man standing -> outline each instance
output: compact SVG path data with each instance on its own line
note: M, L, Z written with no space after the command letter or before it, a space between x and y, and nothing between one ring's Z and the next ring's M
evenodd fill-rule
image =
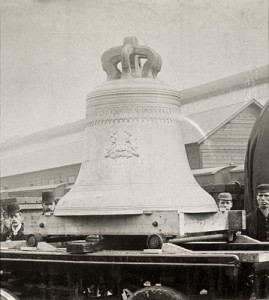
M23 222L23 218L19 205L16 203L10 203L7 207L7 212L10 223L10 228L4 233L3 234L1 238L2 241L6 241L10 240L13 241L24 240L25 238L23 230L23 225L22 220Z
M233 206L233 202L232 195L229 193L220 193L218 196L218 200L219 200L218 204L219 210L225 212L223 211L227 211L231 210L232 206Z
M247 235L255 239L262 241L269 241L269 184L262 184L258 186L257 187L257 197L258 208L253 212L248 215L247 214L246 225L246 235Z
M46 191L42 192L42 200L43 214L52 214L54 211L56 203L55 204L55 199L53 191Z

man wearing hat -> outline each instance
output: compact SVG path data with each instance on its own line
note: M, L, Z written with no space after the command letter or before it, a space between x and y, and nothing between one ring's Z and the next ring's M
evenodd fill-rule
M22 220L23 222L23 218L19 205L16 203L9 203L7 207L7 212L10 223L10 227L7 231L2 234L1 239L2 241L6 241L10 240L13 241L24 240L25 238L23 230L23 225Z
M247 235L255 239L262 241L269 241L269 184L262 184L258 186L257 187L256 191L257 191L256 197L258 204L258 208L253 212L248 215L247 214L246 223L246 235Z
M42 200L43 214L52 214L54 212L55 206L55 199L53 191L45 191L43 192L42 193Z
M232 195L229 193L223 193L225 192L218 194L218 200L219 200L218 204L219 210L225 212L223 211L227 211L231 210L232 206L233 206L233 202Z

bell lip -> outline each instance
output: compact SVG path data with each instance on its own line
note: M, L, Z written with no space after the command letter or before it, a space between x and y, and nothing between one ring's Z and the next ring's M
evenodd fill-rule
M148 214L149 210L151 213L158 212L167 212L176 211L179 215L180 213L189 214L210 214L218 212L217 208L211 206L213 205L209 205L205 207L204 206L202 211L196 207L186 207L184 210L184 207L178 208L169 208L165 207L153 208L144 207L141 209L130 208L126 209L115 209L115 207L112 209L108 208L104 209L93 209L92 207L87 209L78 207L74 207L64 208L55 209L54 216L58 217L63 216L102 216L125 215L137 215Z
M103 216L122 215L141 215L143 214L143 210L113 210L109 211L105 210L89 210L91 211L76 209L78 210L70 209L65 209L67 210L62 209L58 211L53 212L55 216Z

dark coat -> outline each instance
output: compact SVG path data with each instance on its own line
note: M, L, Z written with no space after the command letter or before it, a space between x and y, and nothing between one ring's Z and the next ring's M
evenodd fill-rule
M1 231L1 241L4 241L5 235L6 237L8 230L9 232L9 228L5 226L4 225Z
M14 241L25 240L26 238L24 234L24 229L23 224L22 226L18 232L17 235L13 235L13 233L12 228L10 228L1 234L1 241L5 241L9 240Z
M249 213L257 208L256 193L257 193L256 188L259 184L269 183L269 158L268 154L269 144L269 100L268 100L261 112L255 123L253 127L249 138L246 156L245 161L245 190L244 209Z
M260 210L261 209L256 209L255 211L247 215L246 220L246 232L245 234L252 238L262 241L267 241L266 234L266 219L265 217Z

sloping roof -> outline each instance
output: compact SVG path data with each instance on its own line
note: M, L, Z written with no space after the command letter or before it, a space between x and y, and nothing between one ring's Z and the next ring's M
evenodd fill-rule
M1 152L7 150L15 149L15 148L23 146L29 146L29 145L59 137L61 137L65 135L69 135L73 133L84 131L85 127L85 119L82 119L77 121L57 126L40 131L34 133L23 137L17 136L15 136L5 141L0 144L1 150Z
M244 171L244 164L240 164L242 165L239 165L231 170L230 172L233 173L240 172Z
M84 150L84 128L79 132L77 132L47 139L26 145L24 144L19 145L15 148L9 149L1 152L1 170L0 175L3 177L20 174L55 168L69 165L80 164L83 158Z
M200 169L196 169L192 170L192 172L194 176L203 175L213 175L217 173L222 170L229 168L233 168L233 166L223 166L219 167L208 168Z
M10 193L12 192L16 192L25 191L23 192L29 191L46 190L51 189L55 189L66 185L65 183L61 183L59 184L45 185L37 186L21 187L7 190L1 191L1 193L4 192Z
M213 109L190 115L184 117L182 124L182 130L183 140L184 144L200 143L206 139L215 132L226 123L240 113L250 105L257 105L257 107L262 108L262 105L254 99L248 102L242 102Z
M214 81L204 84L186 89L180 91L181 104L183 104L199 100L209 96L211 96L231 92L232 90L252 87L263 83L268 82L269 76L269 65L264 65L248 71L243 72Z

